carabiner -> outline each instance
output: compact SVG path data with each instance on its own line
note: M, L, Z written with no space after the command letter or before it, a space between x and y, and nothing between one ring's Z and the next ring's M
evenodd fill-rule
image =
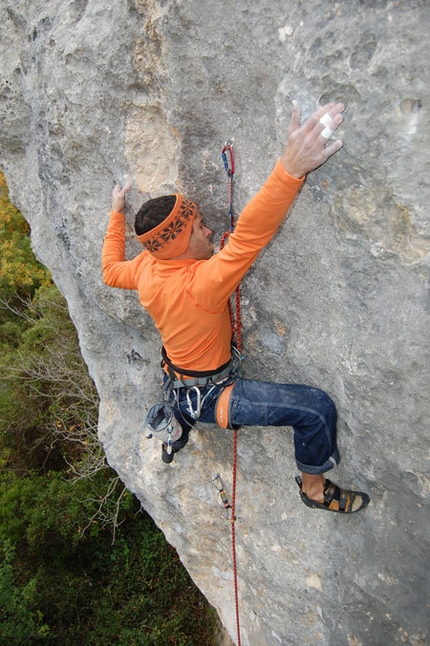
M225 169L229 177L233 177L235 171L234 156L233 149L233 145L231 141L227 141L224 146L222 150L222 157L224 164ZM229 161L227 158L227 152L229 156Z
M219 492L220 492L224 489L220 474L219 473L213 478L212 478L211 482L218 491Z
M200 389L196 386L192 386L186 390L186 396L189 412L191 417L195 420L199 418L201 413L202 403L201 393ZM197 396L196 408L194 409L192 404L191 397L191 391L195 391Z

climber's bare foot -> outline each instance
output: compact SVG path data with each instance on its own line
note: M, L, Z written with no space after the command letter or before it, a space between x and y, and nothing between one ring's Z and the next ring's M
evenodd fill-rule
M325 480L323 475L316 475L304 473L302 471L302 492L310 499L315 500L321 503L324 501L324 482Z

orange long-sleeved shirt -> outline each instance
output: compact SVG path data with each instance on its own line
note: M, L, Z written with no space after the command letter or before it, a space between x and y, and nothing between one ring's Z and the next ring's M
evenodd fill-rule
M263 247L270 241L286 214L303 182L289 175L278 161L271 175L255 197L249 202L240 215L234 232L230 235L228 243L222 250L207 260L158 260L145 250L131 260L125 260L125 224L123 215L112 211L102 251L103 280L108 286L126 289L137 290L140 302L152 317L161 335L167 354L172 362L184 370L197 371L214 370L228 361L230 356L231 328L228 309L228 299Z

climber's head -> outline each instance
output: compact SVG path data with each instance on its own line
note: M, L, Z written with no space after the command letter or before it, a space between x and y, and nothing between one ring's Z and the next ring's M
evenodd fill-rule
M198 260L210 258L214 250L210 241L212 233L204 224L197 205L180 194L176 194L152 199L145 203L138 212L135 218L135 229L139 240L152 255L159 259L193 258Z

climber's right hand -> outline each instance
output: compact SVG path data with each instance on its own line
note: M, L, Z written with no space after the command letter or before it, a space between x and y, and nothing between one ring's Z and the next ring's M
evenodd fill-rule
M300 178L317 168L342 147L342 140L338 139L332 143L327 141L343 121L342 113L346 107L341 103L330 103L320 108L301 126L301 113L299 103L295 100L288 133L288 141L281 161L286 171L294 177Z

